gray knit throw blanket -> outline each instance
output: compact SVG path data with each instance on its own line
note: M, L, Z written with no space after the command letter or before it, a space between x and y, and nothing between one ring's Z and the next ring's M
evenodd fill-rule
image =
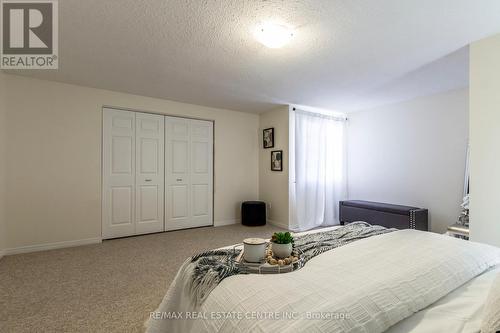
M245 274L247 273L239 269L234 260L242 250L226 250L212 250L200 253L188 259L190 262L186 269L192 271L190 287L191 295L196 304L200 305L214 288L225 278L238 274ZM332 230L308 234L294 237L294 247L300 249L306 262L312 258L320 254L333 249L364 238L396 231L396 229L388 229L378 225L373 226L365 222L354 222L345 226Z

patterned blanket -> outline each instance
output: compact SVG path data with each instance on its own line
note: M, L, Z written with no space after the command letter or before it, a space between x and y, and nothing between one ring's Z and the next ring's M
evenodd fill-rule
M189 290L194 304L200 305L217 285L225 278L238 274L247 274L236 265L234 260L242 250L230 250L212 250L200 253L188 259L187 270L192 272L189 286ZM333 249L364 238L396 231L398 229L390 229L380 226L373 226L365 222L354 222L342 227L329 231L313 233L295 237L294 242L294 247L300 249L303 253L305 262L320 254Z

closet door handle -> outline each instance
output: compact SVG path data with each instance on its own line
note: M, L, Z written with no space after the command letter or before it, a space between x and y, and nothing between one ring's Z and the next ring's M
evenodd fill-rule
M145 179L146 182L151 182L153 180L151 179Z
M183 180L181 178L177 178L176 180L177 182L181 182Z

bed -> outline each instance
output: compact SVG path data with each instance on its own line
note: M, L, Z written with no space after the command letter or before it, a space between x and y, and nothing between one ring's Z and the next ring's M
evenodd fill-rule
M146 324L148 332L363 332L373 333L432 332L466 333L479 332L482 319L484 305L493 281L500 271L500 249L490 246L423 231L404 229L359 240L313 257L302 269L291 273L274 275L235 275L222 280L201 305L195 306L185 297L188 287L181 269L159 307ZM310 232L323 232L329 228Z
M485 302L490 292L493 281L500 273L500 266L496 266L463 285L428 307L401 321L390 328L386 333L440 333L444 332L453 333L476 333L480 331Z

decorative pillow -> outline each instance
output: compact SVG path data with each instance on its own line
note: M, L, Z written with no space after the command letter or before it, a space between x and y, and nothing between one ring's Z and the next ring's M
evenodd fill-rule
M481 333L494 333L500 331L500 274L499 272L494 280L486 301L484 311L484 315L481 326Z

